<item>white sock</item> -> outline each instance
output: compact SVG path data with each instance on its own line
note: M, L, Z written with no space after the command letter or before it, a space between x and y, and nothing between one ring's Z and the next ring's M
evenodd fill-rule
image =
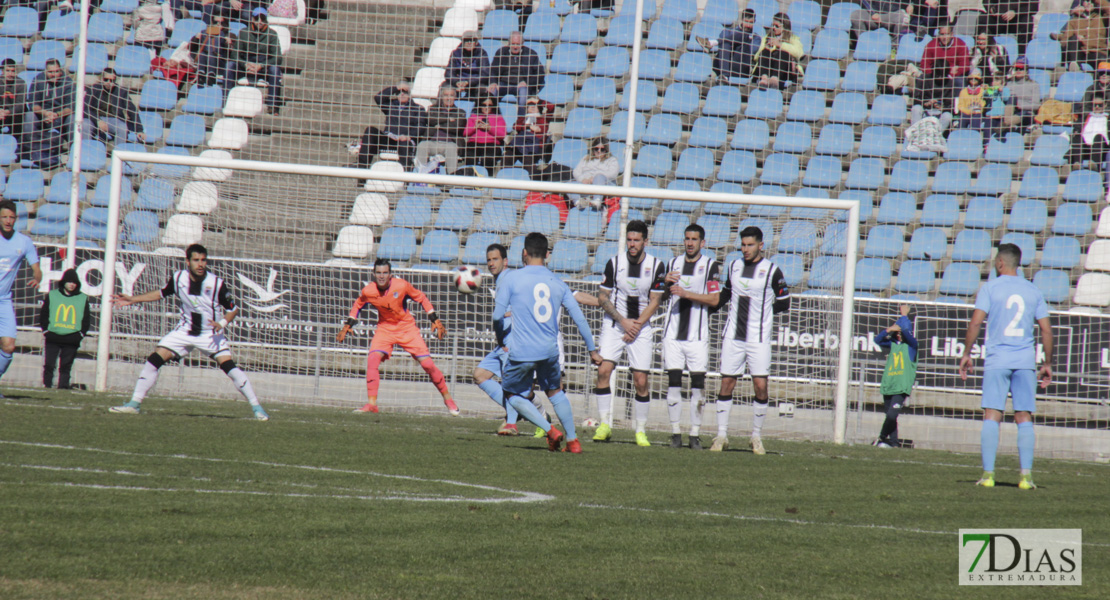
M245 373L238 367L236 367L226 374L234 383L242 395L247 399L251 406L260 406L259 401L254 392L251 384Z
M131 401L141 403L149 391L153 388L157 381L158 377L159 369L155 367L149 362L145 362L139 377L136 382L135 387Z
M532 395L531 401L533 405L541 414L545 413L542 401L537 394L533 392L533 397Z
M634 416L636 424L636 433L645 432L650 403L649 401L640 401L638 398L634 403Z
M730 413L732 406L732 397L724 399L718 399L716 406L718 430L717 437L727 437Z
M700 428L702 421L702 413L704 406L704 390L692 387L690 398L691 425L690 436L697 437L700 433Z
M681 433L681 428L680 424L682 407L681 388L679 387L668 387L666 401L667 399L668 414L672 429L672 434L677 434Z
M612 405L612 394L610 392L596 394L599 416L599 420L603 423L611 427L613 426Z
M760 403L757 401L753 401L753 424L752 437L760 437L765 417L767 412L768 404L766 403Z

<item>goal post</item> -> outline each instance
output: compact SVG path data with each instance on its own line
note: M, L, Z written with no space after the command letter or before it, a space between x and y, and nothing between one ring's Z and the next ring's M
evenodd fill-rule
M810 208L841 215L846 227L837 233L844 245L843 276L833 285L836 289L825 298L814 298L830 305L822 312L829 312L840 339L851 340L853 305L852 294L839 292L854 288L855 264L859 234L858 203L854 201L762 196L608 186L591 186L578 184L422 174L203 157L171 156L121 151L112 154L110 173L110 190L104 272L104 290L114 290L121 237L121 205L124 165L173 165L195 169L214 169L288 176L321 177L409 184L414 183L455 188L468 187L477 190L517 190L564 194L597 194L622 197L622 215L627 215L629 199L646 198L678 201L724 203L797 209ZM852 348L850 343L835 345L835 356L829 356L831 371L821 378L833 383L828 404L834 406L833 431L821 437L840 443L845 441ZM102 315L97 348L96 390L105 390L108 386L109 357L111 353L113 318L110 292L100 298ZM806 377L787 377L801 385ZM719 345L718 339L712 339L713 346ZM482 306L480 310L489 311L489 306ZM336 231L344 223L336 222ZM827 223L833 222L833 217L827 217ZM214 246L210 251L219 252Z

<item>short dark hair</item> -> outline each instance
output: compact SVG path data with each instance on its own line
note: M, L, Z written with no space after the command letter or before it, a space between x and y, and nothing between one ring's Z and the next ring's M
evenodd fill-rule
M740 239L751 237L749 238L753 238L758 242L763 242L763 233L761 229L755 226L748 226L743 229L740 234Z
M118 74L111 67L107 67L102 70L101 75L101 79L105 75L111 75L115 76Z
M751 8L745 8L740 15L742 19L751 18L755 19L757 15L755 10Z
M15 60L11 58L6 58L2 60L4 61L0 61L0 67L15 66L17 64Z
M1008 267L1017 269L1016 268L1020 265L1022 253L1020 247L1015 244L1009 243L999 245L997 257L1002 259Z
M696 223L692 223L685 228L684 233L693 232L698 233L701 240L704 240L706 235L704 228L700 225Z
M531 232L525 237L524 244L524 250L531 258L546 258L549 247L549 243L547 238L544 234L537 232Z
M14 201L6 199L0 199L0 211L7 209L12 211L18 215L18 209L16 204Z
M197 243L189 245L186 249L185 254L187 260L191 258L194 254L202 254L207 257L208 252L204 246Z
M49 68L52 64L56 66L61 67L59 60L55 58L51 58L47 60L46 60L44 64L45 68Z
M507 248L503 244L497 243L492 243L487 247L486 252L487 256L491 252L496 251L502 259L506 258L508 253Z
M375 269L380 266L386 266L389 270L391 274L392 268L390 260L386 258L376 258L373 264L373 268Z
M627 224L626 233L637 232L641 234L644 239L647 239L648 235L648 228L645 222L641 220L632 220Z

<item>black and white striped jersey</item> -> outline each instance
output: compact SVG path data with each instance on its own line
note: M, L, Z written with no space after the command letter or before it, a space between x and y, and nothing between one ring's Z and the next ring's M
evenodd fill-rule
M756 343L770 343L773 332L772 327L773 315L788 310L790 302L789 290L784 275L777 265L764 257L757 262L749 263L741 259L733 261L728 267L724 279L724 288L719 306L729 303L729 310L724 333L725 339Z
M663 338L681 341L708 341L710 306L687 299L670 296L668 304ZM697 294L708 294L720 291L719 270L718 263L704 254L699 254L697 260L689 263L684 254L670 260L666 273L677 271L681 274L677 285L690 292Z
M651 292L662 292L665 288L664 275L664 263L654 256L645 252L641 261L637 263L630 263L626 252L622 252L610 259L605 268L603 281L599 288L611 291L611 300L618 313L627 318L637 319L648 305ZM606 313L604 319L611 324L612 318Z
M226 311L234 310L236 306L223 279L210 272L206 273L204 279L197 281L192 279L188 270L182 270L173 274L167 284L161 291L163 299L175 294L178 298L181 314L181 319L175 329L186 332L190 335L196 336L205 331L211 331L214 323L223 317L223 313L217 314L217 306L221 306Z

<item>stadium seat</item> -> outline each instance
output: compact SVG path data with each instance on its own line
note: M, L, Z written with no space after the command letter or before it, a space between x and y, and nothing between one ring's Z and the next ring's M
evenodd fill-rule
M892 270L890 261L882 258L870 257L858 260L856 271L855 287L857 291L874 292L881 292L890 287Z
M627 139L628 111L620 111L614 115L610 123L608 139L614 141L621 141ZM633 129L633 141L637 142L641 141L646 130L646 122L644 114L636 111L635 115Z
M735 183L750 183L756 174L756 157L751 151L733 150L725 154L721 161L717 174L717 180Z
M486 13L481 32L481 37L485 39L498 40L508 40L511 33L519 29L518 17L514 12L510 10L499 9L490 11Z
M701 20L693 25L687 38L686 51L703 51L704 49L699 42L697 38L714 39L720 39L724 29L724 25L710 16L704 16Z
M1056 40L1039 38L1035 38L1027 44L1025 56L1031 69L1054 70L1057 66L1061 64L1062 54L1060 43Z
M10 165L16 163L18 159L17 151L18 147L18 142L14 136L3 133L0 137L0 165Z
M190 114L183 114L177 116L173 121L166 136L165 143L172 146L195 147L204 143L205 135L205 122L202 116Z
M1080 236L1088 234L1092 230L1093 218L1090 204L1066 203L1057 207L1051 232L1058 234Z
M702 116L695 121L687 142L689 146L701 148L719 148L724 147L728 139L728 124L724 119Z
M975 294L980 286L980 275L979 268L975 265L968 263L953 262L946 267L942 276L939 293L952 296L970 296Z
M620 224L619 212L615 212L609 219L608 225L606 227L605 240L618 240ZM628 220L645 220L644 213L640 210L630 208L628 214ZM599 246L598 255L601 253Z
M455 231L441 230L436 229L424 235L420 245L419 260L426 263L444 263L458 261L460 249L458 235Z
M821 130L814 152L818 155L825 155L843 157L851 153L854 147L854 134L850 126L843 124L827 124Z
M885 176L885 166L881 158L857 158L851 163L845 186L850 189L877 190L883 185Z
M1032 199L1019 199L1013 204L1007 226L1010 231L1016 231L1038 233L1044 231L1047 227L1047 206L1044 201Z
M959 221L961 209L959 200L956 196L944 194L933 194L926 198L923 208L920 224L924 226L941 227L952 227Z
M588 45L593 43L597 37L597 28L596 19L591 15L582 13L566 15L559 38L560 42Z
M24 61L24 50L23 43L18 39L6 37L0 37L0 61L11 58L17 65L22 65Z
M1093 82L1093 78L1090 73L1080 72L1067 72L1062 74L1057 82L1056 91L1054 98L1062 102L1074 103L1083 101L1086 92Z
M917 260L940 260L946 257L948 252L948 241L947 237L942 229L931 227L921 227L913 231L907 253L907 258Z
M874 200L869 192L861 190L852 190L848 189L839 193L838 199L855 201L860 205L859 214L859 223L865 223L870 219L874 209ZM839 220L846 220L848 214L844 211L837 211Z
M661 112L685 115L692 114L697 111L701 99L699 89L695 84L677 82L670 85L665 91L662 104L660 108Z
M77 227L77 237L81 239L103 241L107 239L107 233L108 209L104 207L90 207L81 211L80 217Z
M766 218L756 217L749 217L740 221L735 231L737 236L734 241L733 245L738 248L740 247L740 232L749 227L757 227L763 234L764 248L774 248L777 240L772 222Z
M555 47L551 57L548 69L550 73L555 73L580 75L586 71L589 61L586 47L580 44L566 43L562 43Z
M897 292L916 294L929 294L933 291L935 284L935 263L930 260L907 260L900 265L896 282L894 288Z
M860 143L858 152L859 156L888 158L893 154L897 146L897 135L894 129L890 127L880 126L873 126L865 129L860 139Z
M799 122L787 122L779 125L776 132L773 147L774 152L784 152L796 154L808 153L812 145L812 130L808 124Z
M680 23L689 23L693 21L697 18L698 10L698 3L694 0L665 0L660 15L659 20L670 19Z
M634 42L635 30L638 25L634 14L623 14L615 17L610 20L608 32L605 37L605 45L612 46L631 47ZM645 13L647 8L645 5Z
M850 39L847 31L825 27L819 32L814 39L811 55L811 59L823 59L833 61L845 60L848 56L850 48ZM809 66L812 68L812 61Z
M976 161L983 157L983 143L982 134L979 130L963 129L958 129L949 133L945 159L951 161Z
M779 10L779 3L775 0L748 0L747 7L753 9L756 13L756 21L757 27L767 28L771 26L773 17Z
M108 49L105 44L97 43L90 43L88 55L86 59L85 70L85 74L99 74L105 70L109 65L109 58ZM81 53L79 47L73 50L73 56L70 62L68 70L71 73L76 73L79 66L78 62Z
M172 110L176 107L177 99L177 89L171 81L156 79L150 79L143 86L138 106L140 110L156 110L167 111Z
M659 214L656 219L651 237L653 244L661 246L677 246L683 243L685 228L691 223L688 215L676 212L664 212Z
M787 209L783 206L771 205L754 205L748 207L748 212L749 216L755 217L778 218L785 214ZM787 197L786 191L782 186L767 184L761 184L752 189L752 195L760 196ZM735 245L739 247L739 242Z
M12 6L5 12L3 23L0 27L0 36L16 38L31 38L39 34L39 17L35 8L24 6Z
M671 173L673 161L670 147L644 144L639 150L633 168L633 174L652 177L663 177Z
M177 19L172 34L166 45L170 48L177 48L182 44L186 43L192 39L206 28L206 24L202 19ZM458 35L452 37L461 37L461 33Z
M1020 133L1012 132L1005 134L1004 139L993 137L988 141L984 157L988 162L995 163L1003 163L1014 164L1020 161L1024 157L1025 146L1023 137Z
M769 141L769 127L766 121L754 119L738 120L733 133L729 147L736 150L746 150L758 152L767 148Z
M1036 141L1030 159L1030 164L1039 166L1060 167L1066 165L1067 161L1065 157L1070 147L1070 139L1056 135L1041 135Z
M822 10L821 5L812 0L796 0L788 5L787 12L795 32L800 31L812 31L821 26Z
M48 204L39 208L36 213L36 217L28 232L32 236L65 237L69 232L69 207L61 204Z
M4 192L4 198L18 202L33 202L43 197L45 189L43 173L37 169L18 169L10 172Z
M1069 20L1069 15L1066 13L1056 13L1046 12L1041 14L1036 27L1034 35L1036 39L1049 39L1052 34L1060 33Z
M826 289L841 288L844 278L844 262L845 260L843 256L818 256L813 262L808 281L809 288Z
M1044 268L1072 269L1079 264L1081 254L1079 241L1075 238L1064 236L1054 236L1046 240L1043 247L1040 264Z
M712 58L708 53L700 52L684 52L680 58L678 64L675 69L674 76L674 81L687 82L701 84L705 83L713 73L712 68Z
M817 234L815 224L811 221L792 220L786 222L783 226L778 238L777 252L782 252L800 254L806 254L812 251L817 245Z
M231 178L233 172L229 169L225 169L209 167L198 167L193 170L193 178L197 180L219 182L226 181ZM229 151L210 149L202 151L200 155L203 158L208 158L218 160L225 160L233 158Z
M1101 238L1110 238L1110 207L1108 207L1103 209L1099 216L1097 225L1095 231L1095 235Z
M695 147L691 146L682 152L674 174L676 179L703 180L712 177L715 167L714 153L712 149Z
M162 239L163 244L169 246L186 247L191 244L202 242L204 227L203 220L198 215L177 214L170 217L163 232Z
M777 120L780 118L783 112L783 100L782 93L776 89L764 89L760 88L752 91L749 96L747 106L744 113L745 117L752 119Z
M569 237L578 238L595 239L600 238L603 232L605 213L597 210L584 210L577 209L570 210L563 231L563 235Z
M569 103L575 98L575 82L574 77L565 74L550 73L546 76L544 85L538 94L539 99L558 105L564 105Z
M771 257L771 261L779 267L783 274L788 286L794 287L802 285L805 275L805 259L802 255L780 253ZM742 259L742 254L738 251L729 254L737 256L733 260L738 260ZM727 259L725 265L732 261Z
M531 177L529 173L526 169L515 167L503 168L497 173L496 178L502 180L525 181L530 181ZM527 195L527 191L520 189L502 188L492 189L492 197L495 199L524 200Z
M58 171L51 179L49 188L45 196L46 202L68 204L71 200L72 171ZM88 188L87 179L84 173L81 173L78 180L78 197L79 201L83 201L86 197ZM107 176L101 179L107 181ZM126 201L130 200L129 193Z
M173 208L175 199L174 184L168 181L148 176L140 185L135 204L136 209L155 211L164 211Z
M468 265L480 265L486 262L487 249L489 245L502 242L497 234L485 232L474 232L469 234L463 252L462 259L462 263Z
M808 65L803 76L802 83L802 88L807 90L828 91L832 91L836 89L840 82L840 68L838 64L835 60L822 59L814 59ZM834 32L839 34L848 35L843 32Z
M1012 181L1012 170L1008 165L988 163L980 169L977 177L970 190L971 195L990 196L996 196L1010 192Z
M1067 273L1060 270L1042 269L1035 274L1033 278L1033 283L1041 292L1044 296L1046 301L1051 304L1057 304L1067 302L1070 292L1070 280Z
M1056 169L1048 167L1031 167L1024 172L1019 190L1019 197L1048 200L1056 195L1059 182L1059 178Z
M213 115L224 106L223 89L218 86L206 86L194 85L190 89L183 108L183 112L204 115Z
M881 199L876 219L879 224L909 225L916 220L916 199L911 194L904 192L889 192Z
M516 229L517 223L517 215L515 205L511 200L491 200L484 205L476 230L486 232L506 232Z
M371 228L359 225L348 225L341 229L332 248L332 256L363 259L369 256L374 251L374 235Z
M697 223L704 228L706 234L705 239L708 247L714 249L723 248L731 243L731 231L729 222L729 218L721 215L705 214L698 218Z
M1110 271L1110 240L1100 239L1093 242L1087 249L1087 257L1084 266L1087 271L1097 270L1098 271Z
M636 93L636 105L635 107L638 112L652 112L659 101L657 85L653 82L641 79L638 82ZM628 110L631 99L631 85L625 87L617 106L622 110Z
M878 88L878 74L879 62L865 62L861 61L850 63L845 72L844 78L841 84L841 89L848 91L874 93Z
M600 274L604 273L605 268L609 260L617 254L617 243L610 241L599 244L594 253L594 259L591 271L596 274Z
M55 40L48 40L44 39L35 42L31 47L27 60L27 67L28 71L44 71L46 60L53 59L57 60L63 65L67 62L65 43Z
M843 173L842 164L840 158L825 156L818 156L810 159L806 167L806 171L802 185L820 188L834 188L840 184Z
M124 217L120 234L124 241L136 244L152 244L157 240L160 229L158 215L149 211L134 210L130 212Z
M249 127L243 119L226 117L217 120L214 125L207 145L212 148L237 150L241 149L247 144L249 137Z
M616 85L614 80L606 77L590 77L584 83L579 92L577 103L578 107L596 108L603 109L612 107L616 102Z
M927 35L920 39L916 38L915 34L911 33L905 33L900 36L897 50L895 60L899 62L911 62L917 64L922 60L925 47L932 38L931 36Z
M97 182L92 195L90 202L93 206L108 206L110 202L110 176L102 176ZM121 181L120 196L121 206L126 207L131 205L134 195L134 191L132 181L127 177L122 177ZM51 193L53 192L58 176L55 176L55 180L52 180ZM67 189L65 199L60 201L65 202L69 201ZM85 196L84 190L80 190L80 198ZM68 186L70 182L68 178L63 182Z
M904 240L904 233L902 227L894 225L878 225L870 229L864 251L864 256L887 258L898 258L902 255Z
M799 161L796 155L781 153L775 153L770 155L765 159L760 176L761 183L774 185L789 186L794 184L799 179Z
M185 185L178 200L177 208L178 212L184 212L196 214L209 214L219 206L219 191L214 183L203 181L194 181ZM388 214L388 202L385 207Z
M972 186L969 164L958 162L944 162L939 165L933 174L933 183L931 191L944 194L966 194ZM896 173L891 173L893 178Z
M523 40L530 42L551 43L558 39L562 26L562 21L559 16L553 12L534 12L528 17L526 25L523 32ZM448 66L445 64L439 66Z
M906 121L907 115L906 99L902 96L892 95L887 94L876 96L871 108L868 118L868 123L875 125L901 126Z
M622 78L628 75L630 67L630 54L627 48L615 46L606 46L599 49L591 67L591 74L595 76L600 76L616 78Z
M559 210L554 206L547 204L533 204L527 208L524 214L521 226L522 231L543 233L550 236L556 234L560 229L560 217Z
M348 220L353 224L359 225L378 226L388 222L390 215L390 199L383 194L373 193L361 193L356 198ZM183 190L182 199L179 205L179 210L186 210L180 207L185 204L185 194ZM190 210L186 212L201 212L194 210ZM208 183L206 182L192 182L196 183Z
M952 253L952 260L955 261L980 263L987 260L991 257L992 244L990 235L986 230L965 229L956 236Z
M441 67L445 68L448 66L451 53L460 45L462 39L450 37L438 37L432 41L428 51L428 56L425 60L425 65L435 67Z
M740 89L731 85L719 85L713 87L708 91L702 112L703 116L721 117L730 119L735 118L739 115L742 99Z
M643 136L643 142L646 144L658 144L672 146L679 142L682 136L683 129L682 124L682 120L680 116L673 114L660 113L652 116L648 123L647 128Z
M988 229L994 229L1002 225L1004 215L1002 202L996 197L974 197L968 203L964 218L964 226L969 228Z
M667 199L663 201L662 210L667 211L679 212L689 214L693 213L701 208L701 202L686 200ZM700 193L702 190L700 183L689 179L676 179L666 186L669 191L680 191Z
M857 41L853 56L856 61L869 61L876 64L887 61L891 56L892 43L889 32L885 29L880 28L875 30L865 32L860 35Z
M586 269L588 262L588 255L586 242L582 240L568 239L563 238L557 241L554 246L548 266L555 271L576 273Z
M377 257L395 261L409 262L416 251L416 235L414 230L407 227L393 226L384 230L377 244Z
M226 102L223 109L224 117L239 117L250 118L261 114L264 109L262 91L253 86L235 86L228 93Z
M437 211L436 220L434 225L435 229L458 231L465 231L470 229L474 220L474 211L472 202L469 198L449 197L443 201Z
M1066 180L1062 197L1065 202L1080 202L1095 203L1101 201L1105 196L1101 175L1095 171L1085 170L1070 171Z
M786 116L787 120L792 121L801 121L810 123L814 123L824 118L825 107L825 98L823 93L810 90L803 90L797 92L792 96Z
M852 125L857 125L863 122L867 116L867 104L866 97L862 94L855 92L843 92L836 95L834 99L829 117L829 122L834 123L840 123Z
M847 226L843 223L833 223L826 228L820 250L822 254L842 256L846 253L847 247Z
M739 10L736 2L729 0L708 0L705 5L702 17L702 22L709 22L724 25L735 23L739 17Z
M56 10L50 13L41 34L43 39L71 41L77 37L80 24L80 13L76 11L70 11L64 14L60 11Z
M90 15L87 27L88 42L95 43L116 44L121 40L124 34L123 17L118 14L103 11Z
M684 28L681 22L672 18L661 17L652 23L647 37L644 41L644 47L648 49L660 49L668 51L674 51L681 45L684 40Z
M826 29L836 29L844 31L849 31L851 27L850 17L853 12L860 9L859 4L848 2L841 2L830 5L824 25Z
M586 153L586 140L566 138L563 138L556 142L553 149L551 162L565 166L573 169Z
M1027 267L1033 263L1036 253L1036 243L1032 235L1027 233L1015 232L1009 232L1000 240L1000 244L1012 244L1016 245L1021 249L1022 255L1020 264Z

